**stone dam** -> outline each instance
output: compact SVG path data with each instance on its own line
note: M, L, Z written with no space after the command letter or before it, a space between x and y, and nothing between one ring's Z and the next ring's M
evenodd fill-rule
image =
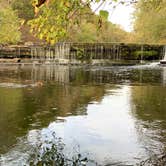
M91 64L100 62L101 63L106 63L112 61L131 61L136 60L134 61L147 60L159 60L163 58L165 45L144 44L122 43L58 43L52 46L48 45L42 45L36 44L32 45L0 46L0 63L5 62L23 62L40 64L44 63L49 64L49 63L64 64L78 64L87 63Z

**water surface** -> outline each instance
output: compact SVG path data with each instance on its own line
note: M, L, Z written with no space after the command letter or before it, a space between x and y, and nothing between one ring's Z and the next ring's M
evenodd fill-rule
M80 154L82 158L86 157L88 159L81 164L92 165L135 165L155 154L159 155L165 153L166 143L166 68L160 66L155 64L150 65L121 67L88 67L50 66L31 66L27 67L15 66L6 66L0 67L0 152L1 156L0 161L0 165L16 166L29 165L30 160L35 160L34 153L38 153L42 156L44 147L50 148L51 144L55 144L59 147L63 146L61 152L65 157L69 159Z

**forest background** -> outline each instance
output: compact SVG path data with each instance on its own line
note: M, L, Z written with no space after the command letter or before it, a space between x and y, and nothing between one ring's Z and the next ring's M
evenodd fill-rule
M127 1L117 0L108 0L106 4L113 5L114 9L118 4L127 5L132 5L135 9L133 16L133 32L126 32L120 25L114 24L108 20L109 11L102 10L102 6L107 0L96 0L92 2L97 3L97 9L95 10L100 10L98 16L95 11L92 11L91 6L92 1L68 0L67 1L61 0L52 0L48 3L39 4L39 1L33 0L34 1L26 0L0 0L0 44L18 44L28 42L46 42L52 44L59 42L108 42L143 43L149 43L166 44L166 1L162 0L141 0L135 1L131 0Z

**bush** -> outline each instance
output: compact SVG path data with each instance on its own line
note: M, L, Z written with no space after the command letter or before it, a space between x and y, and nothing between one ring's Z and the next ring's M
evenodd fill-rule
M29 165L32 166L72 166L78 166L93 165L91 164L96 165L94 161L89 159L85 156L79 152L79 149L75 149L75 153L70 156L70 155L65 153L65 145L62 141L62 139L55 136L55 133L53 133L52 136L52 140L46 140L42 143L41 144L39 143L35 148L28 161Z
M158 52L153 50L149 50L151 51L135 51L134 54L135 59L139 59L148 60L156 59L157 55L158 57Z

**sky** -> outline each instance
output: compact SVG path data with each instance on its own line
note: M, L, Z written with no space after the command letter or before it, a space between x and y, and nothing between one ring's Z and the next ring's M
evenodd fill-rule
M132 6L128 6L120 5L115 9L114 9L112 13L110 13L109 18L110 21L117 24L121 25L123 29L124 29L129 32L132 31L132 13L134 12L134 8Z
M132 14L134 11L134 7L132 5L128 6L124 5L120 5L120 4L115 7L117 8L114 8L110 5L108 4L104 4L106 5L102 5L98 11L96 11L97 14L99 10L107 10L109 13L109 20L114 23L117 24L118 24L125 30L129 32L131 32L133 27L132 26ZM92 4L92 9L95 10L96 10L96 9L99 4Z

